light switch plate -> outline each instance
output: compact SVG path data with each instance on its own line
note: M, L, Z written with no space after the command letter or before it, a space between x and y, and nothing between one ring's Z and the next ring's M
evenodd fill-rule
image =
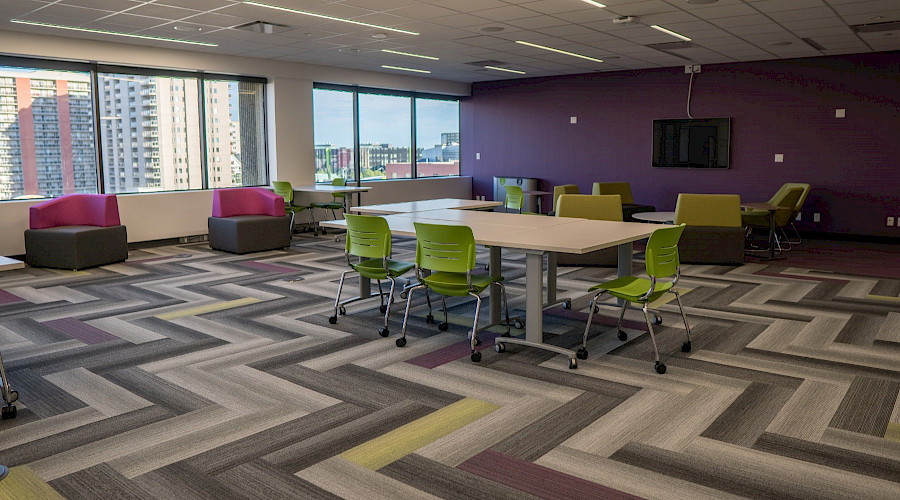
M576 116L572 116L571 118L570 116L570 124L576 124L577 122L577 118Z
M839 108L835 110L835 117L838 118L845 118L846 114L846 110L842 108Z
M782 154L775 154L775 162L779 162L779 163L784 161L784 155Z

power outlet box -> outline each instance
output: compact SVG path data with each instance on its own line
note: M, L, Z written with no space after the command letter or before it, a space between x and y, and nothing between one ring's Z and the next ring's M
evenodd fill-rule
M819 223L821 219L820 214L820 213L814 213L813 216L813 222Z
M700 73L701 71L701 65L697 64L693 65L685 65L685 73L687 74L696 73Z
M893 225L894 227L895 218L891 216L888 216L886 219L886 226L892 227Z

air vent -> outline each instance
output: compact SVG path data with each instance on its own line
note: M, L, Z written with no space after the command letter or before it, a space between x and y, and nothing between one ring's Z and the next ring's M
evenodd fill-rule
M281 33L294 29L294 27L286 25L271 23L259 21L249 23L237 26L234 28L236 29L258 33L270 34Z
M856 33L867 33L889 31L900 31L900 21L892 21L894 22L889 22L865 24L850 26Z
M479 61L468 62L464 64L481 67L488 66L504 66L508 63L494 60L485 60Z
M673 42L659 43L646 45L646 47L654 49L663 51L680 50L687 49L696 48L696 46L693 42L682 41L678 42Z

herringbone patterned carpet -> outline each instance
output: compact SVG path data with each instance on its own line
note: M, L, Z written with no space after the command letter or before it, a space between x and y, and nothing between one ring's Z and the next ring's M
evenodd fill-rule
M426 323L423 296L415 302L406 348L395 347L403 307L394 306L390 338L379 337L378 299L348 306L336 325L328 323L338 278L345 267L341 245L328 237L297 237L291 250L239 256L212 251L203 243L134 250L126 263L78 272L27 269L0 273L0 347L12 387L19 391L18 418L0 423L0 463L12 466L11 475L0 483L0 498L355 498L799 498L900 499L900 281L773 265L685 266L680 288L693 332L693 353L680 353L684 330L674 303L660 305L665 323L657 330L668 374L655 374L647 330L638 311L626 314L629 342L617 341L611 309L596 317L589 344L590 357L570 371L564 356L512 345L500 355L485 342L481 364L469 361L465 335L474 304L452 299L449 332ZM584 328L587 287L614 275L614 269L561 268L560 294L576 297L574 310L552 309L544 316L547 342L575 346ZM524 258L509 252L503 260L513 310L524 308ZM394 257L412 259L415 243L397 239Z

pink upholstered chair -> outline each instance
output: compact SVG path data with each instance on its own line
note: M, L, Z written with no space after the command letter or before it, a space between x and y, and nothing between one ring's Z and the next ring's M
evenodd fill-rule
M79 269L108 264L125 260L128 253L126 228L120 223L116 194L70 194L35 205L29 208L29 229L25 231L26 263L36 267L48 267L70 269Z
M291 232L291 218L285 213L283 197L263 188L254 187L217 189L213 191L213 199L212 216L208 218L209 242L211 248L239 254L284 248L290 246Z

